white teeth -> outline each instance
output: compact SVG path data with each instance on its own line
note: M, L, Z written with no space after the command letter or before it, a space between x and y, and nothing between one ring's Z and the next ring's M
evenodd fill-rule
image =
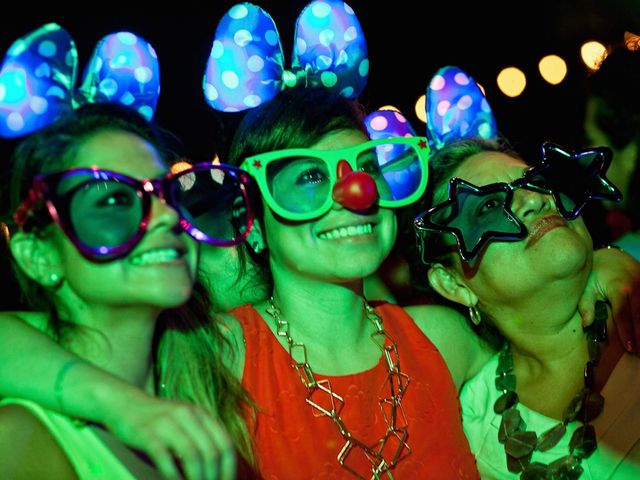
M167 248L165 249L161 249L153 250L143 253L132 258L131 262L135 265L145 265L161 263L171 262L179 258L180 254L176 249Z
M356 226L341 227L325 232L319 234L319 238L324 239L337 239L371 234L373 228L372 224L368 223L369 224L354 225Z

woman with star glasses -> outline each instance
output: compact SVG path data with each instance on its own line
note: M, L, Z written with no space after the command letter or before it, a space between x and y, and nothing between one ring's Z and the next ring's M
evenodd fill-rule
M6 395L0 404L0 472L10 478L94 478L98 470L110 478L178 478L180 472L187 478L235 478L237 450L249 476L251 449L244 421L248 398L221 359L224 341L218 325L210 320L206 291L196 284L198 245L192 237L217 245L233 245L243 240L251 227L251 210L246 200L247 175L232 167L200 164L175 174L168 173L169 152L164 146L162 134L135 112L115 104L86 105L26 139L14 154L10 195L13 220L10 244L15 273L31 312L3 312L2 323L25 322L42 331L76 355L70 359L52 351L42 371L12 370L18 394ZM93 385L91 396L81 397L83 379L93 368L91 364L107 369L108 386ZM129 448L97 424L75 421L48 408L63 410L68 400L83 419L101 421L127 443ZM47 391L36 393L26 385L34 377L52 377L53 401ZM33 355L38 343L24 346ZM111 412L106 416L98 405L107 406Z
M470 325L499 350L476 376L466 382L460 394L464 427L482 478L636 478L640 473L640 419L637 414L640 403L640 389L634 380L640 373L639 358L624 351L616 335L606 335L607 305L599 304L597 322L583 331L578 305L593 268L592 240L579 213L587 202L602 196L618 197L618 191L605 177L608 150L595 148L574 153L551 143L543 146L543 161L530 169L518 155L503 144L492 141L473 139L449 143L432 157L432 208L416 217L418 241L425 267L413 281L427 283L437 294L469 313Z
M557 145L547 142L542 146L542 161L537 165L526 170L521 176L510 183L498 182L479 187L457 177L449 180L449 200L431 208L416 219L415 226L419 235L429 230L450 232L456 239L461 257L469 263L479 254L487 242L493 239L504 241L517 241L527 237L527 228L514 214L511 208L515 193L519 189L552 195L559 214L567 220L575 220L588 203L598 200L621 201L621 192L606 178L605 173L611 162L611 151L605 147L590 148L576 153L569 152Z

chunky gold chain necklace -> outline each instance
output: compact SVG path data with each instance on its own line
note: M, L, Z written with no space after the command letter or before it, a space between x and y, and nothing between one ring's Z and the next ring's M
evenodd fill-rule
M332 419L345 442L337 458L341 466L362 480L379 479L384 475L389 479L394 479L389 469L410 453L410 448L406 441L408 436L407 421L401 401L410 380L409 376L401 372L396 344L386 332L381 319L375 310L365 302L364 306L367 317L377 329L371 336L372 340L384 353L387 377L380 390L381 395L378 402L387 427L384 435L372 445L368 445L353 436L339 416L345 400L332 390L329 379L317 380L307 360L306 346L302 343L293 340L289 332L289 323L281 318L281 313L271 296L270 305L265 311L276 321L277 335L286 338L292 366L297 372L307 392L306 402L310 404L316 417L326 416ZM357 471L349 465L350 459L362 455L370 462L370 470L365 474ZM299 352L303 359L300 363L294 359L293 351Z
M596 320L587 330L588 349L590 358L584 368L584 387L571 401L560 422L539 436L533 431L528 431L517 407L519 400L516 391L516 380L512 355L509 346L502 350L496 371L495 387L503 393L494 403L494 411L502 416L498 437L499 442L504 444L508 470L513 473L521 472L521 479L578 479L583 471L581 464L582 460L589 457L597 448L597 441L594 427L589 423L601 413L604 403L604 397L595 389L594 370L600 351L600 343L606 339L606 322L607 314L606 305L602 302L596 302ZM544 451L549 450L557 444L566 432L566 425L575 420L579 420L584 424L575 430L570 441L568 454L546 465L539 462L530 462L534 450Z

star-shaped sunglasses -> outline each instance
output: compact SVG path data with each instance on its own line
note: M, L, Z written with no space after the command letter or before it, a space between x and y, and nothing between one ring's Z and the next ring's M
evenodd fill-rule
M414 221L420 251L425 262L424 240L428 231L432 231L452 234L456 240L459 254L465 262L471 262L489 241L519 241L527 236L527 229L511 209L514 191L519 188L525 188L536 192L553 196L557 210L567 220L574 220L589 202L596 200L620 201L622 196L619 190L606 178L605 173L611 162L611 149L600 147L576 151L569 151L557 145L547 142L542 147L543 154L542 161L537 165L524 172L522 177L511 183L496 183L479 187L459 178L452 178L449 183L449 199L417 216Z

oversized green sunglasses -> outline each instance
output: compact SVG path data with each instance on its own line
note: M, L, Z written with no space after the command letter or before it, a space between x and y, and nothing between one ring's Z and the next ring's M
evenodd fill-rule
M352 210L363 210L362 204L369 208L377 200L378 206L393 208L409 205L417 200L425 191L427 185L429 148L427 138L413 136L381 139L369 141L348 148L333 150L320 150L305 148L286 149L259 154L247 158L240 166L254 177L267 204L275 213L286 219L300 221L313 219L329 211L335 201ZM371 186L368 191L374 191L371 202L354 201L355 192L362 191L358 182L364 182ZM352 176L349 187L345 190L340 183L353 171L369 174Z

